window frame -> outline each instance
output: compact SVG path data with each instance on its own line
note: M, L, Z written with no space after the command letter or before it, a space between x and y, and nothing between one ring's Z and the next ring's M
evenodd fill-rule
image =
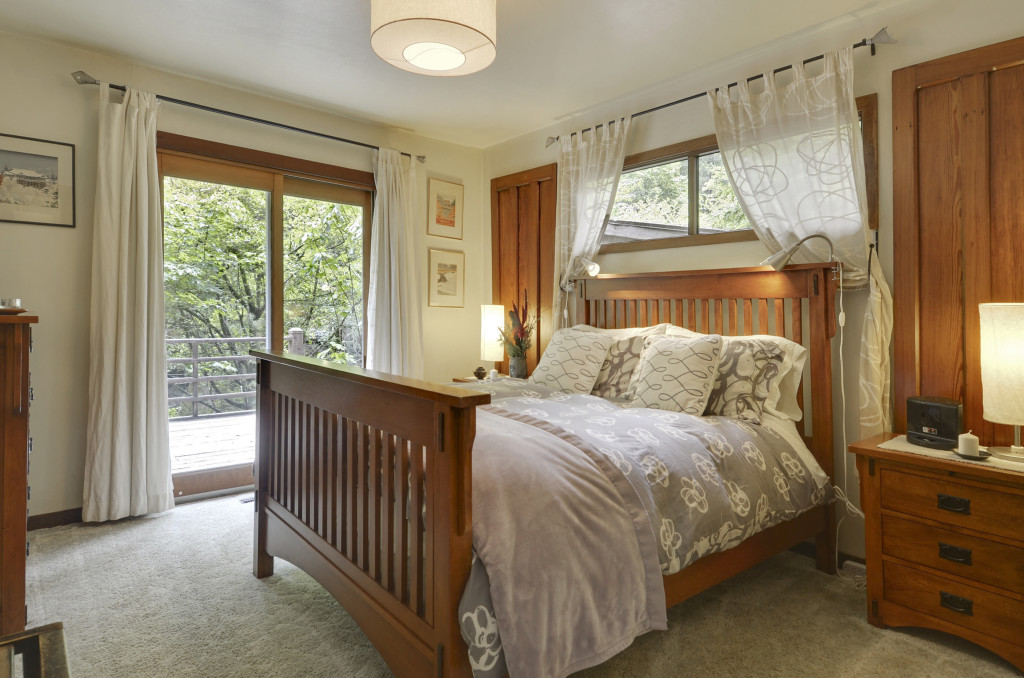
M270 195L268 246L269 273L267 283L269 292L268 321L270 328L284 328L283 305L284 259L284 216L283 201L285 194L330 201L345 196L339 201L354 204L355 191L360 191L364 213L363 254L364 271L368 271L372 231L375 185L373 173L190 137L157 131L157 148L162 190L165 175L244 186L268 191ZM363 358L365 367L368 276L363 276ZM269 349L275 351L284 351L284 333L276 331L269 332Z
M699 201L689 198L697 195L698 179L697 165L701 155L719 150L716 134L705 136L634 154L626 157L623 164L623 172L637 170L683 159L688 159L688 221L689 235L629 242L601 244L598 255L628 252L656 250L739 242L756 241L758 237L752 228L726 233L702 234L696 231L698 224ZM855 102L861 122L868 207L868 225L870 230L877 233L878 225L878 171L877 92L856 98Z

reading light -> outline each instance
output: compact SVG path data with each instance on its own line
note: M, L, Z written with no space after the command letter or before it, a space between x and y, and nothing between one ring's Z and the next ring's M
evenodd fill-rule
M585 258L581 257L580 256L580 260L583 264L587 273L592 277L594 277L598 275L600 271L600 267L597 263Z
M828 243L829 251L828 261L834 261L833 247L833 243L827 236L820 234L813 234L803 238L797 242L770 256L760 263L760 265L771 265L776 271L780 271L788 264L795 253L803 243L812 238L822 238Z
M371 45L375 53L389 63L401 69L416 73L440 76L464 75L481 70L489 65L496 57L496 0L371 0Z
M481 305L481 361L498 362L504 360L504 348L500 341L501 337L498 329L504 325L505 313L504 305Z
M981 342L980 349L983 396L983 417L990 422L1014 425L1014 443L1012 447L989 447L989 452L994 456L1024 463L1024 449L1021 445L1020 425L1024 422L1024 303L985 303L979 305Z

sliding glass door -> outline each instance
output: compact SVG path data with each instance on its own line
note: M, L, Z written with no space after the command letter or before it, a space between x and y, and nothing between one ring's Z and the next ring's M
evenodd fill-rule
M170 440L175 493L179 496L252 484L251 469L255 448L255 362L248 354L254 348L292 351L312 357L358 365L363 365L365 296L363 270L367 252L372 192L269 170L171 153L161 153L164 212L164 255Z

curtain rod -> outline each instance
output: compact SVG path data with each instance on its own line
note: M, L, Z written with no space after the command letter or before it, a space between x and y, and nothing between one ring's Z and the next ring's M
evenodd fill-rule
M851 46L855 49L866 46L871 46L871 55L875 56L875 44L893 44L897 41L888 34L887 27L883 27L872 38L865 38ZM680 99L653 107L633 114L629 117L632 119L667 108L703 97L707 95L707 90L699 93ZM821 54L804 60L804 65L823 59L825 55ZM545 148L549 147L560 139L560 136L546 138ZM792 64L772 70L775 75L793 68ZM763 73L746 78L748 83L765 77ZM593 130L605 123L601 123L592 127L586 128L579 133ZM729 83L728 88L737 86L738 82ZM576 135L575 131L570 135Z
M378 146L342 137L332 135L256 117L216 108L184 100L156 94L158 100L238 119L291 131L359 146L373 150L380 150ZM100 82L83 71L75 71L71 75L76 82L81 85L99 85ZM403 156L414 158L422 163L426 163L426 155L413 156L409 153L402 152ZM110 84L110 88L125 92L127 86Z

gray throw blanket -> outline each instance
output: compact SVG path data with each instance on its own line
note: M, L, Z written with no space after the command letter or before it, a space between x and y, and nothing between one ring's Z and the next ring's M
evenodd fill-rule
M727 549L762 530L831 499L830 485L819 481L797 452L770 429L731 418L705 417L644 409L624 409L591 395L566 394L517 379L473 385L492 394L492 405L479 410L473 456L473 523L476 558L460 606L460 619L476 678L552 676L558 678L601 662L628 646L638 634L667 627L662 574L671 574L707 554Z

